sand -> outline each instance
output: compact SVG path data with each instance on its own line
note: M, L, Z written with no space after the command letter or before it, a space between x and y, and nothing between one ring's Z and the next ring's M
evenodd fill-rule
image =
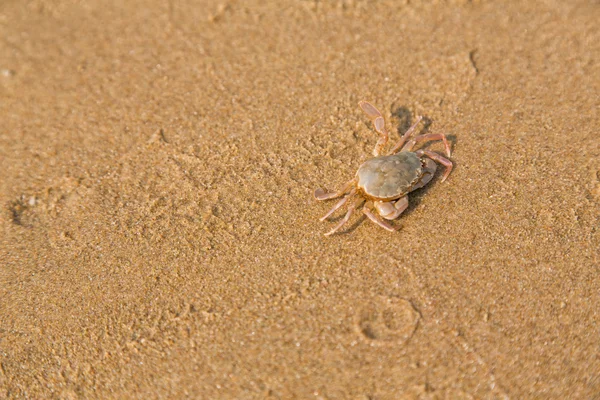
M600 2L591 0L499 1L352 0L334 1L53 1L3 1L0 14L0 398L112 399L135 398L262 399L600 399L600 138ZM410 194L410 208L396 223L401 230L390 234L357 214L339 235L323 236L337 221L318 222L333 203L317 203L311 195L318 186L333 190L347 181L370 155L378 136L356 103L366 99L381 109L395 138L420 114L429 120L422 132L447 132L452 141L454 170L444 184L439 175L425 188ZM441 152L441 143L427 147Z

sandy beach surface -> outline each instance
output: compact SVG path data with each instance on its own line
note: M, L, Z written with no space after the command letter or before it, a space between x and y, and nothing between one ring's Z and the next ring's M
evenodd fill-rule
M600 5L599 1L383 0L299 1L8 0L0 3L0 399L177 399L599 399L600 393ZM410 194L410 208L395 223L400 230L390 234L357 213L339 234L324 236L344 214L319 222L333 204L313 200L315 188L337 189L352 177L378 141L371 123L357 105L364 99L380 107L395 140L420 115L427 117L420 133L446 132L452 142L454 169L446 183L439 172L429 185ZM426 147L441 152L440 142Z

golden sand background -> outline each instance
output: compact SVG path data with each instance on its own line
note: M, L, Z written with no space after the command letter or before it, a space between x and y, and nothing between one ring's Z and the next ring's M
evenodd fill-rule
M600 99L600 2L591 0L499 1L194 1L34 0L0 2L0 398L408 399L503 398L526 399L600 398L600 230ZM428 132L447 132L452 138L456 168L446 183L438 179L410 196L411 206L393 235L358 217L344 233L326 239L323 235L333 224L317 221L330 206L311 199L315 187L335 188L351 177L371 152L377 136L356 103L366 99L381 108L394 133L407 127L417 114L432 119Z

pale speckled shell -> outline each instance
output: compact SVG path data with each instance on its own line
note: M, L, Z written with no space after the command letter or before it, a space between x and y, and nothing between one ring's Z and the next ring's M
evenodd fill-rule
M393 155L376 157L367 161L360 166L357 173L358 182L357 185L368 197L385 200L391 200L402 196L410 191L412 187L416 184L423 174L423 171L421 159L413 152L401 152Z

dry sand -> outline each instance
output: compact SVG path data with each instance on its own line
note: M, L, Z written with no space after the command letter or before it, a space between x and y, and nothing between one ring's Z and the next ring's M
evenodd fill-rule
M526 399L600 399L600 137L600 2L592 0L480 1L203 1L11 1L0 3L0 398L407 399L503 398ZM326 239L323 235L335 223L317 221L331 206L311 199L315 187L336 188L351 177L371 152L377 137L356 104L365 98L382 109L395 137L419 114L431 119L428 131L451 134L456 168L446 183L437 178L426 188L412 194L410 210L397 221L402 229L393 235L357 216L345 232Z

